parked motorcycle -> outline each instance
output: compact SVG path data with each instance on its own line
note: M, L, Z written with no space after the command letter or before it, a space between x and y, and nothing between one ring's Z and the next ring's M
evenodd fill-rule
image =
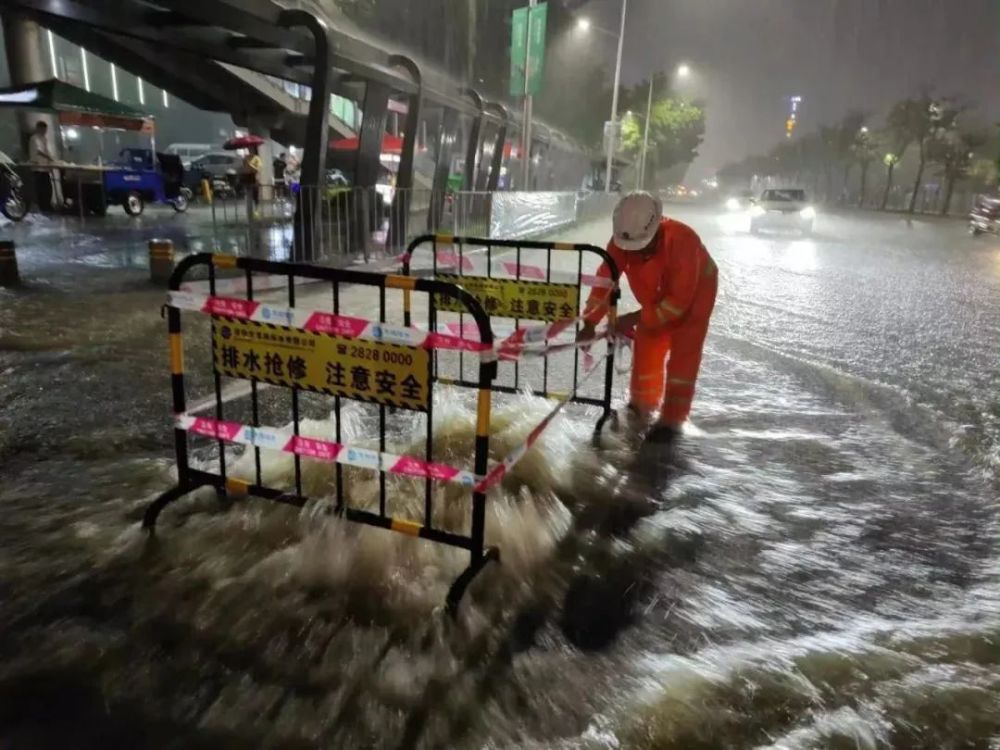
M980 195L977 198L969 217L969 232L975 236L986 233L993 234L1000 234L1000 197L993 197Z
M24 194L24 188L23 181L15 168L15 163L4 153L0 150L0 212L12 221L19 222L25 217L28 207Z

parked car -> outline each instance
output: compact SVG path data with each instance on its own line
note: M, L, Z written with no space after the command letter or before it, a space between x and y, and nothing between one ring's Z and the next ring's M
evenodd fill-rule
M815 209L809 204L804 190L794 188L766 189L755 202L750 211L750 230L753 235L765 229L793 229L807 235L812 232L816 215Z
M211 145L203 143L172 143L165 149L165 153L177 155L180 159L185 170L190 170L193 162L202 156L212 151Z
M235 153L222 151L209 153L195 159L192 163L191 169L186 173L185 184L195 195L201 195L200 183L202 179L207 179L215 196L221 199L235 197L237 190L239 171L242 165L242 157Z
M239 172L243 159L239 154L228 152L210 152L193 160L190 171L197 175L199 180L205 176L212 178L221 178L226 179L230 175L236 176Z

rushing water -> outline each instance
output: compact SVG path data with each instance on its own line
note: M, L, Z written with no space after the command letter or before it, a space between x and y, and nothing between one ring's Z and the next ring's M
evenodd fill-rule
M649 452L612 437L600 452L589 447L593 415L576 410L556 422L490 501L487 531L503 555L472 586L456 623L442 616L443 593L465 562L458 552L330 518L321 499L301 511L255 500L222 507L213 494L196 494L166 510L154 544L137 530L142 509L172 479L160 297L134 271L88 271L81 282L37 282L0 300L0 462L0 739L14 747L212 747L879 748L996 747L1000 742L1000 589L996 544L1000 248L961 236L959 225L828 218L815 241L751 238L705 211L689 216L721 264L723 284L703 372L694 426L675 452ZM454 464L468 465L474 418L468 394L444 391L436 407L436 451ZM497 400L492 451L497 458L519 443L552 404L516 396ZM435 502L444 524L459 528L468 516L467 494L444 488ZM358 469L345 473L352 505L377 503L377 481ZM330 490L331 467L304 462L306 490L319 499ZM393 447L419 453L415 422L393 421ZM343 419L347 435L364 441L372 432L367 412L351 410ZM291 461L271 456L263 468L274 483L290 482ZM331 419L314 403L305 430L322 435ZM398 515L420 517L422 492L395 506ZM247 456L231 470L251 477L254 463ZM214 455L203 448L196 459L209 466Z

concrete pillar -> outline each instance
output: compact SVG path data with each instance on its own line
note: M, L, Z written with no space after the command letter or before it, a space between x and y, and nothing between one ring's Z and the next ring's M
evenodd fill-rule
M12 86L17 86L43 81L53 77L47 67L42 49L41 29L35 22L15 13L5 12L0 16L3 26L8 67ZM48 136L50 152L58 157L60 142L57 119L53 115L23 111L18 116L21 134L21 145L26 157L28 154L27 145L36 123L41 120L49 123Z

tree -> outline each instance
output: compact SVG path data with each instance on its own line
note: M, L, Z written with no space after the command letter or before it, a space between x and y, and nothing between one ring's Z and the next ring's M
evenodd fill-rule
M863 125L866 119L865 113L857 110L850 110L835 127L832 143L832 158L844 166L842 189L846 194L848 187L850 172L856 162L854 147L862 132Z
M927 150L928 160L940 166L940 175L945 181L945 194L940 213L945 216L949 212L956 182L968 177L973 165L976 150L986 144L988 140L986 134L978 132L959 132L955 130L949 130L938 134L928 143Z
M676 96L663 96L654 100L650 114L647 163L653 165L656 170L665 171L674 166L691 162L696 157L705 132L705 115L703 107L698 103ZM622 129L622 146L624 151L634 158L640 154L643 140L643 128L640 118L634 116L624 118ZM649 177L653 170L647 170L647 184L653 182ZM648 92L648 81L645 86Z
M868 128L862 127L858 132L851 146L851 157L854 163L858 164L860 169L859 194L857 204L858 208L863 208L867 194L868 173L871 165L877 157L879 152L879 139L870 132Z
M893 183L894 171L901 158L900 154L895 152L889 151L883 156L883 163L887 168L885 185L880 207L881 212L886 210L891 190Z
M963 109L948 99L935 99L926 91L915 98L905 99L894 104L887 117L889 127L896 132L905 136L907 143L912 143L917 146L918 166L908 208L908 213L913 213L923 180L923 176L928 157L928 145L939 132L952 128Z

